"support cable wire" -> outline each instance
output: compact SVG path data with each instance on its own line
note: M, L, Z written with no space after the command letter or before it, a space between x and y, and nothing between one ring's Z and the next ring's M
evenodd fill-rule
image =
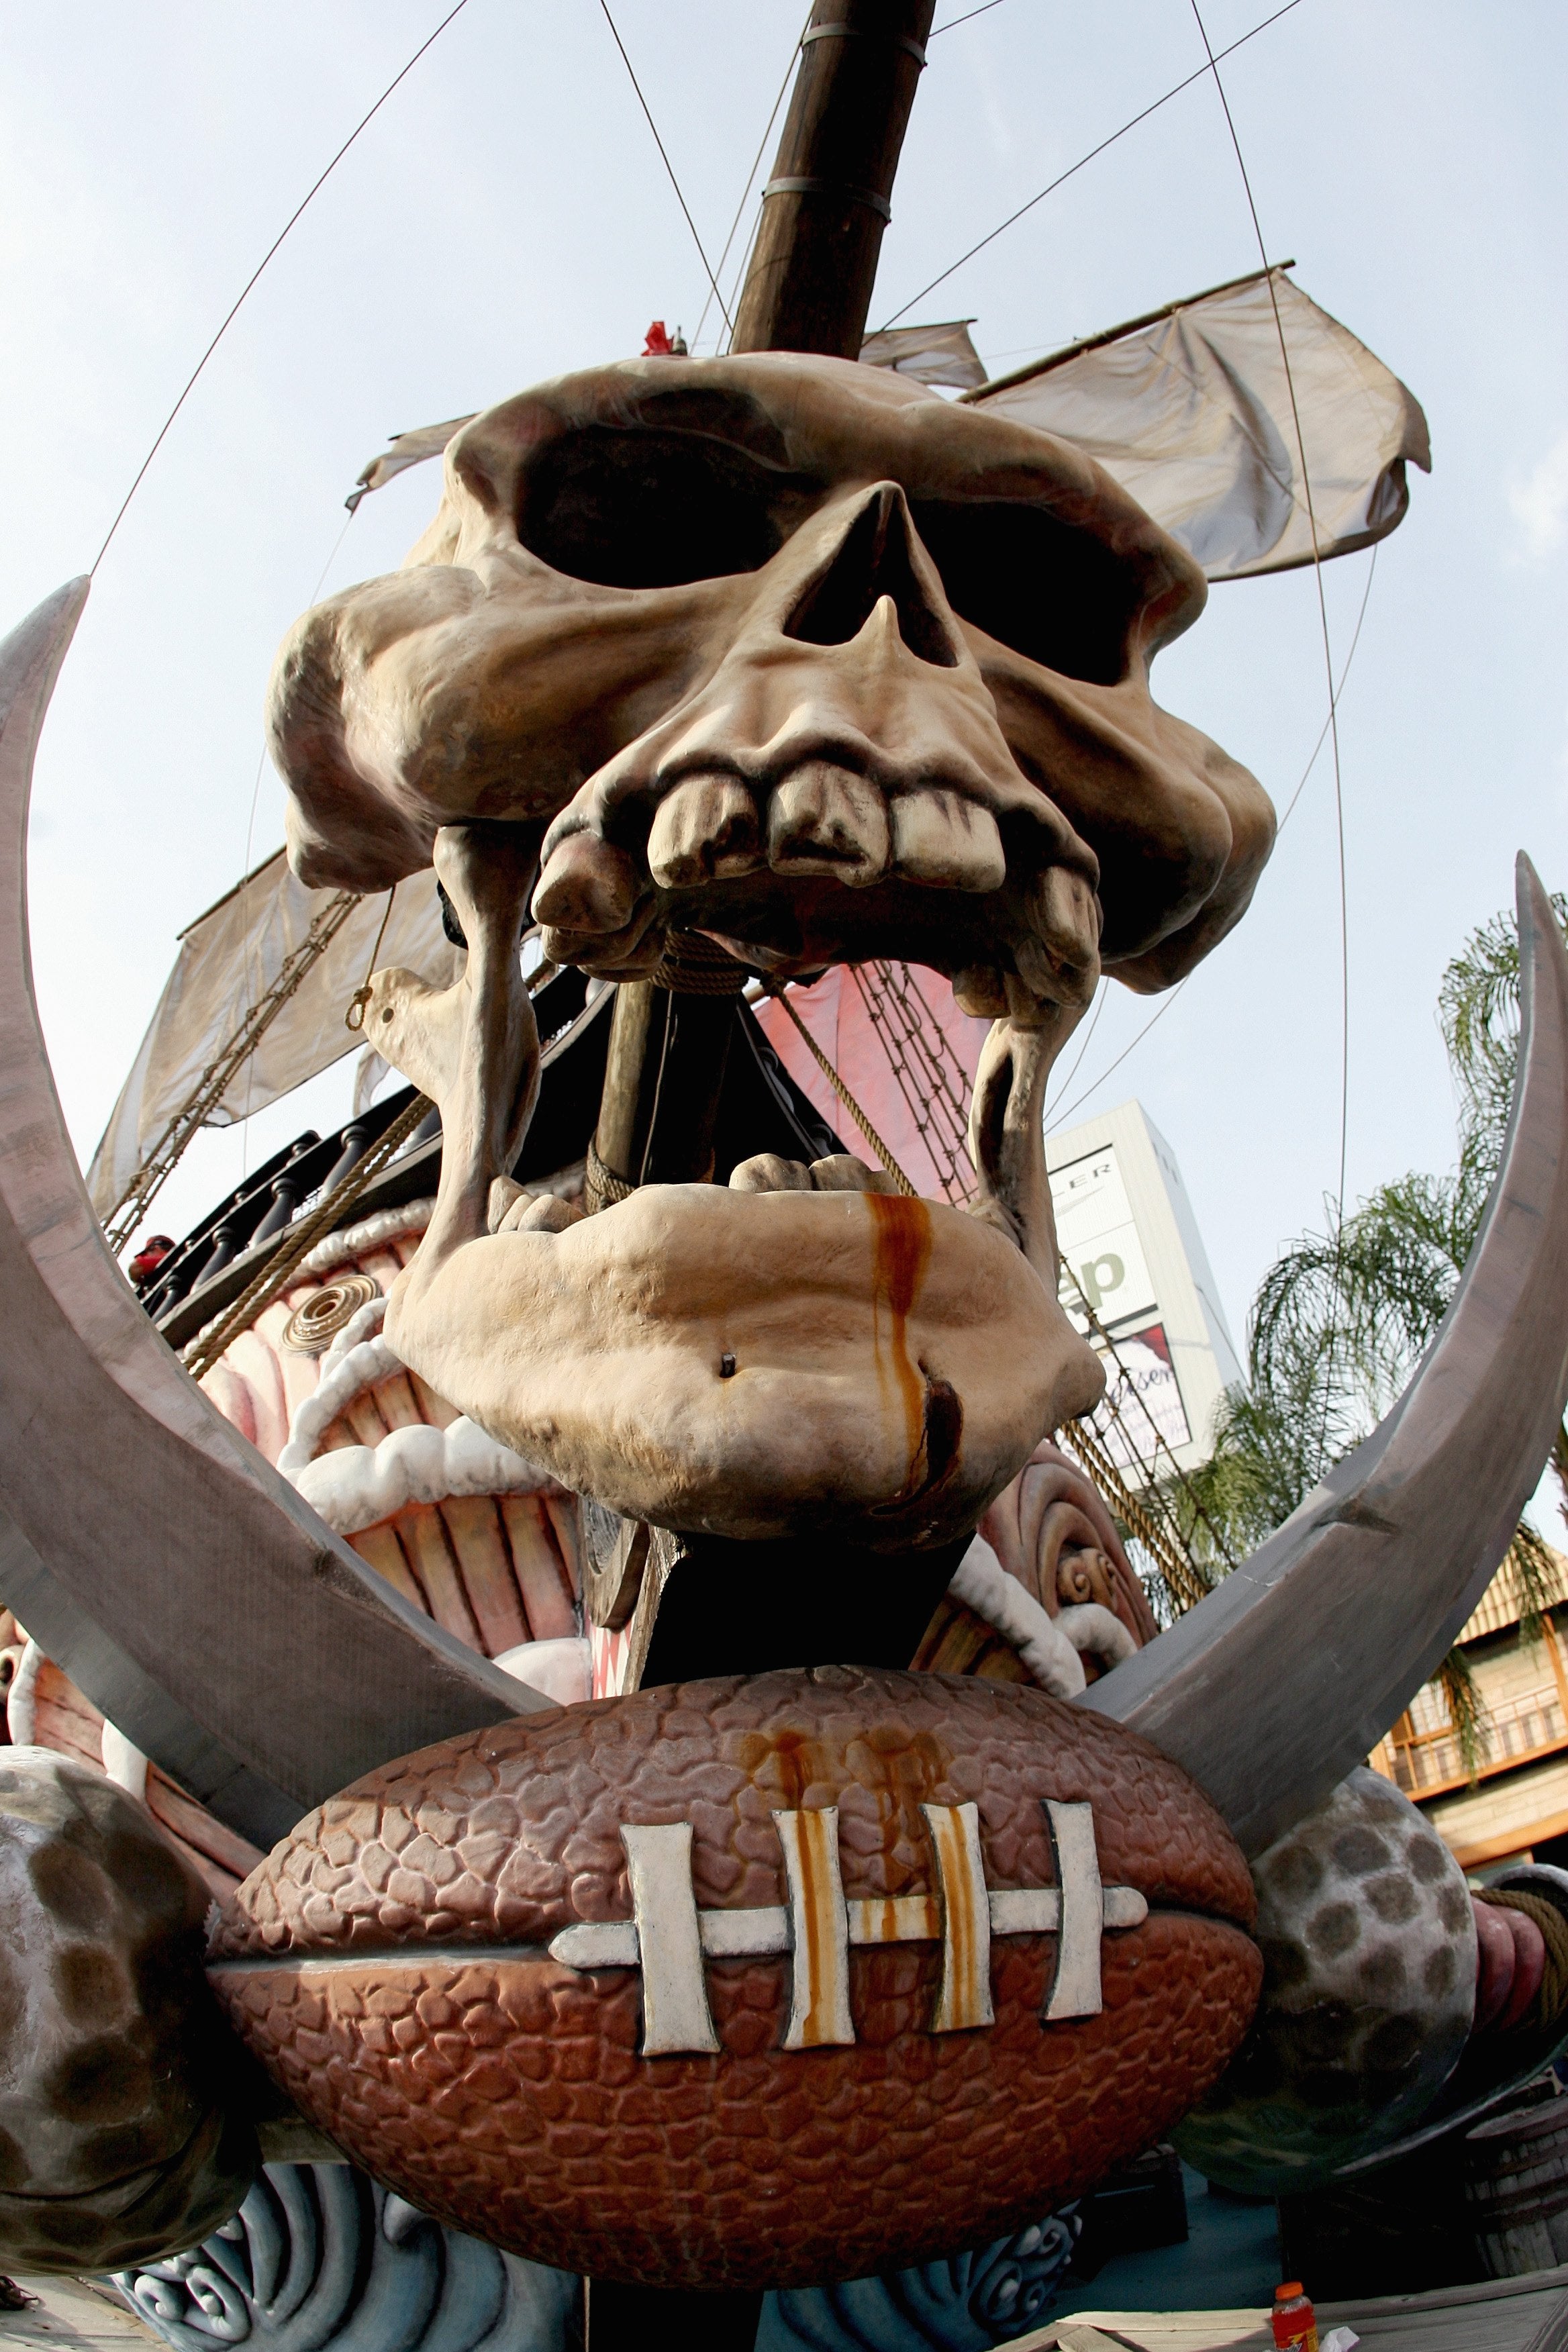
M1131 1055L1179 998L1192 975L1188 975L1169 993L1132 1039L1100 1074L1062 1110L1057 1112L1047 1131L1054 1131L1097 1092L1115 1070ZM1341 672L1333 700L1335 709L1344 690L1362 633L1379 549L1373 546L1355 627ZM1300 801L1330 732L1330 721L1325 719L1310 758L1279 821L1278 832L1282 832Z
M391 80L321 172L268 249L223 320L170 411L136 474L89 568L89 578L95 574L147 472L189 395L236 317L283 243L345 155L410 72L468 4L468 0L458 0Z
M935 37L990 11L994 7L1002 5L1002 0L982 0L982 4L934 28L928 39Z
M1169 1526L1162 1527L1151 1508L1131 1493L1088 1419L1064 1423L1057 1434L1083 1462L1123 1522L1150 1553L1179 1609L1190 1607L1210 1589ZM915 1188L789 1000L781 983L768 982L766 991L783 1006L821 1071L905 1197L918 1197ZM1159 1481L1113 1396L1107 1408L1108 1415L1152 1490ZM1084 1297L1085 1315L1102 1339L1131 1392L1131 1379L1111 1340ZM1083 1296L1079 1285L1058 1254L1058 1265ZM1176 1478L1185 1486L1185 1477L1171 1456ZM1157 1445L1165 1443L1156 1428Z
M1102 973L1098 984L1097 1000L1071 1066L1062 1078L1057 1091L1058 1103L1071 1085L1088 1052L1109 996L1110 985L1109 979ZM1042 1110L1042 1121L1046 1133L1051 1132L1054 1122L1052 1117L1053 1105L1047 1100Z
M773 104L754 155L723 247L716 266L717 274L722 275L779 112L789 88L805 31L809 28L810 9L801 29L802 34L793 46ZM717 289L710 290L690 340L690 348L695 352ZM737 290L731 289L731 301Z
M1211 69L1207 65L1183 79L1072 164L920 290L885 321L879 331L885 331L1003 233L1103 152L1195 82L1205 78ZM1287 0L1285 5L1218 53L1215 62L1233 54L1300 5L1301 0Z
M1151 1018L1115 1058L1073 1101L1057 1112L1050 1131L1056 1131L1085 1103L1089 1100L1147 1036L1178 1000L1190 981L1190 973L1168 994Z
M1342 1233L1347 1166L1350 1017L1348 941L1348 899L1342 763L1337 721L1337 695L1322 571L1322 558L1297 394L1275 281L1245 160L1215 53L1197 1L1190 0L1224 114L1241 179L1270 299L1289 395L1312 546L1313 567L1329 700L1328 724L1333 769L1340 891L1342 1007L1341 1125L1334 1259L1320 1450L1326 1444L1337 1328L1336 1309L1342 1287Z
M328 949L360 901L357 893L337 892L316 916L305 938L282 964L275 980L204 1070L190 1096L167 1122L105 1222L106 1238L112 1252L122 1249L195 1133L220 1103L240 1068L253 1054L263 1034Z
M313 1212L286 1228L284 1242L235 1302L185 1348L181 1359L193 1378L198 1380L216 1363L232 1339L249 1327L284 1288L310 1250L333 1228L344 1211L360 1196L423 1122L434 1106L416 1091L413 1100L334 1189L324 1195Z
M607 4L607 0L599 0L601 9L616 45L699 254L714 299L718 300L727 328L733 332L733 322L719 289L718 283L658 127Z

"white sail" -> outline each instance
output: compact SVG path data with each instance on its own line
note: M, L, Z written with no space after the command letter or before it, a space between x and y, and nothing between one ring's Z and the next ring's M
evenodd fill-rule
M390 446L367 462L344 504L353 514L365 495L381 488L402 472L444 452L448 442L478 412L473 413L392 436Z
M931 385L963 386L963 401L1048 431L1092 455L1218 582L1289 569L1313 561L1326 559L1367 546L1396 528L1407 508L1406 462L1431 469L1427 423L1416 399L1377 357L1285 276L1286 264L1213 289L1074 345L986 385L964 320L881 331L867 339L860 359ZM406 433L364 468L349 506L411 466L440 453L467 417Z
M1365 546L1391 532L1407 510L1406 461L1431 469L1426 421L1417 401L1381 361L1283 274L1283 267L1214 290L1051 356L965 397L970 404L1050 432L1089 453L1195 557L1212 581L1242 578L1309 564L1317 551L1324 559ZM1291 397L1292 386L1307 463L1304 482Z
M149 1151L200 1088L208 1073L339 893L305 888L289 871L280 849L180 934L180 952L87 1174L88 1190L100 1218L107 1218L128 1190ZM455 975L457 952L444 936L433 871L427 869L398 884L389 911L387 894L360 899L277 1013L203 1123L224 1127L266 1108L366 1041L345 1025L345 1013L367 975L383 917L388 918L376 964L409 967L434 984L447 985Z
M862 363L886 368L930 386L973 390L985 385L985 368L974 349L968 331L973 319L924 326L899 327L875 331L863 342L858 358Z

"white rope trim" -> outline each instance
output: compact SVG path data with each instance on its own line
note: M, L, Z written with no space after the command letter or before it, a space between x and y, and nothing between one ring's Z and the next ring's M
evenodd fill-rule
M1072 1699L1087 1685L1080 1653L1091 1654L1108 1668L1132 1654L1138 1646L1131 1633L1110 1610L1095 1602L1065 1607L1053 1618L1018 1580L1007 1574L993 1547L976 1536L963 1558L948 1589L1014 1647L1037 1683L1057 1696Z
M297 1464L280 1455L278 1466L300 1495L337 1533L347 1538L381 1522L411 1502L437 1504L457 1497L562 1491L550 1474L491 1438L466 1416L443 1430L423 1423L395 1430L376 1446L346 1446Z
M583 1703L592 1697L592 1651L590 1640L577 1635L529 1642L498 1654L490 1663L522 1684L562 1705Z
M359 1223L324 1236L301 1260L295 1276L326 1273L347 1260L401 1235L425 1233L435 1212L435 1198L427 1198L377 1213Z
M35 1745L36 1714L36 1685L43 1654L37 1642L28 1638L9 1689L6 1710L8 1738L14 1748L29 1748Z
M1078 1653L1088 1653L1110 1667L1134 1654L1139 1645L1129 1629L1105 1606L1094 1602L1064 1606L1054 1622Z
M341 1331L334 1335L321 1360L319 1380L323 1381L333 1372L353 1348L381 1331L388 1302L384 1293L369 1300L358 1309Z
M327 1427L363 1391L405 1370L403 1360L377 1330L349 1347L312 1391L300 1402L291 1419L289 1439L279 1457L277 1468L297 1485L297 1475L316 1458ZM340 1337L346 1339L356 1324L378 1308L384 1314L385 1300L370 1301Z
M1053 1695L1068 1700L1083 1692L1087 1679L1078 1652L1049 1614L1018 1580L1007 1574L992 1547L977 1536L962 1559L949 1589L1016 1650L1036 1683Z
M109 1780L124 1790L138 1801L145 1802L149 1759L116 1727L105 1718L101 1730L100 1751L104 1770Z

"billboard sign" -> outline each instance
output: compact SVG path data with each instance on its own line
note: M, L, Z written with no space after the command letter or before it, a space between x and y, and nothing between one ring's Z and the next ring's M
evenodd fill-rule
M1105 1364L1107 1393L1091 1419L1097 1435L1123 1475L1144 1475L1164 1449L1188 1445L1192 1436L1145 1251L1112 1140L1051 1173L1059 1253L1065 1264L1058 1286L1063 1307L1079 1330L1087 1333Z

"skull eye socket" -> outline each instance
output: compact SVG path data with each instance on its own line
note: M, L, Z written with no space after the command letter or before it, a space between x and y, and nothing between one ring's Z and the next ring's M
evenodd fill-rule
M915 528L939 572L948 598L959 616L1007 647L1059 675L1101 685L1116 685L1126 676L1134 625L1147 591L1140 571L1092 536L1033 506L1010 501L911 502Z
M629 589L665 588L758 570L776 553L790 527L774 511L791 503L791 482L734 444L692 434L585 425L562 434L544 445L525 473L517 530L522 544L558 572L588 583Z

